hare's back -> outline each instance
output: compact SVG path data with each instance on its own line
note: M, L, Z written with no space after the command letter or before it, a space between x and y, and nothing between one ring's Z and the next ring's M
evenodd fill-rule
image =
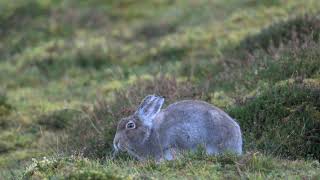
M232 121L232 119L225 113L221 110L203 101L185 100L170 105L160 113L160 116L158 126L158 131L163 145L165 146L170 144L174 144L180 148L187 149L191 148L195 148L201 142L205 143L214 137L220 139L224 137L218 137L217 133L220 127L233 122L225 122L228 121ZM225 133L218 136L224 136ZM218 118L213 118L213 115L217 117Z
M225 112L218 108L208 103L203 101L193 100L183 100L185 101L180 101L172 104L167 107L163 112L168 117L173 116L178 118L179 119L184 120L189 118L187 117L189 117L196 121L201 121L205 119L208 114L211 115L217 116L221 116L225 118L230 118Z
M163 144L177 144L181 148L194 148L200 143L204 141L204 143L211 143L215 144L223 142L227 143L239 140L234 137L239 136L240 138L240 129L238 124L226 113L220 109L212 105L202 101L187 100L185 101L181 101L170 105L165 109L161 113L161 120L159 123L159 131Z
M194 127L191 129L201 129L211 127L213 126L213 124L217 125L221 123L228 124L228 122L232 123L233 120L223 111L216 107L210 104L203 101L191 100L184 100L171 104L158 115L156 126L158 128L163 128L167 129L168 128L185 126L185 128L190 127Z
M170 105L160 113L158 124L158 127L161 127L163 129L170 129L175 127L179 127L185 130L195 129L200 130L209 129L213 130L221 127L229 129L239 128L237 123L226 113L220 109L210 104L203 101L191 100L183 100L185 101L180 101Z

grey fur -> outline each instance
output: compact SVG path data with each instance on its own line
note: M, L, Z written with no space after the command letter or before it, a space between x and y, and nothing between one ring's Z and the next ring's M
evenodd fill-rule
M163 98L155 95L149 95L144 100L135 114L123 119L119 122L116 134L114 140L114 147L116 151L120 150L126 152L140 160L144 160L150 157L154 158L158 161L163 159L170 160L174 159L177 152L185 150L194 150L200 145L204 146L207 153L214 155L228 151L238 154L242 154L242 139L240 127L231 117L220 109L212 105L202 101L190 100L185 100L169 105L166 109L160 110L163 103ZM136 129L126 129L126 124L128 121L136 123ZM145 111L140 109L146 109L151 107L152 111ZM142 112L148 112L147 115Z

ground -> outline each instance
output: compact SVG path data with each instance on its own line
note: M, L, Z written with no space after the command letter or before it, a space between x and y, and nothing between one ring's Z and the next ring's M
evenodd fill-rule
M219 0L167 0L137 1L128 0L92 1L18 0L12 1L0 0L0 176L6 179L90 179L154 179L165 178L178 179L207 178L256 179L316 179L320 178L320 51L320 19L319 15L320 5L319 0L231 0L227 1ZM111 159L113 137L117 120L133 112L143 97L151 93L156 93L166 97L165 106L178 100L187 99L201 99L220 107L238 121L243 132L244 142L244 155L237 157L231 154L214 157L205 155L200 148L196 154L187 153L178 160L159 164L152 162L138 162L124 154L115 159Z

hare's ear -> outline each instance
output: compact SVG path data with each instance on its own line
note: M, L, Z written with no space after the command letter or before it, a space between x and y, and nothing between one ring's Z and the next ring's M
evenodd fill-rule
M141 103L136 112L136 115L142 120L144 124L150 127L152 126L153 120L155 117L159 112L164 102L164 98L159 96L153 95L147 95Z

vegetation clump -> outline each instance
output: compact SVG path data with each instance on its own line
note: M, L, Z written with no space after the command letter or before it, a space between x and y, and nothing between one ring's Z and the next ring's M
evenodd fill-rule
M311 78L318 78L320 74L320 63L319 58L320 54L318 49L320 48L320 39L310 39L310 37L305 37L301 39L295 38L285 44L281 43L280 47L277 48L273 47L269 47L267 51L260 48L256 49L251 53L247 54L244 56L230 58L234 55L227 54L216 66L223 68L212 80L215 85L218 85L226 91L240 93L245 95L253 91L268 86L273 86L274 83L292 78L298 79ZM320 31L316 34L320 36ZM210 65L204 68L206 70ZM257 37L261 35L258 33Z
M319 84L301 83L285 81L267 90L257 97L241 106L230 109L230 114L238 120L242 128L247 149L255 149L270 154L287 158L309 158L320 159L320 102L320 88Z
M252 52L258 49L268 50L272 46L277 48L282 44L286 44L291 41L298 40L302 41L307 37L313 40L318 41L320 36L320 17L313 15L305 15L303 16L299 16L291 19L287 21L281 22L274 24L269 27L264 29L259 33L255 35L249 36L242 41L240 43L238 47L247 51Z

